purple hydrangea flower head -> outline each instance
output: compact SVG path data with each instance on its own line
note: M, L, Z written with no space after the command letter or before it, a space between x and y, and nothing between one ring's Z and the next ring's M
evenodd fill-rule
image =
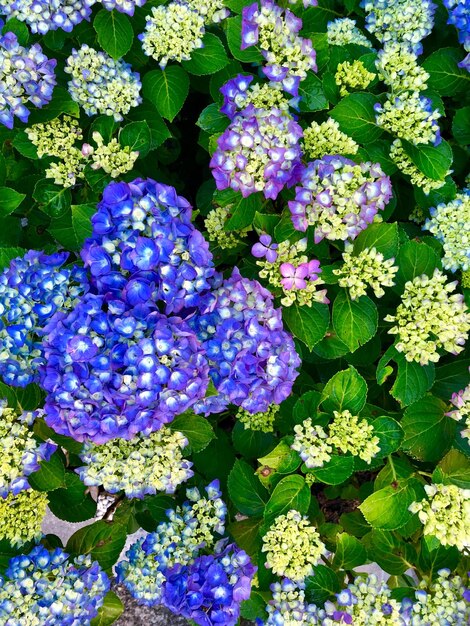
M9 267L0 274L0 341L2 345L0 356L0 375L7 384L22 387L39 380L39 370L45 363L43 347L41 337L45 326L59 312L72 308L79 297L87 291L88 285L85 271L75 266L63 267L69 253L61 252L50 255L35 251L29 251L24 256L12 260Z
M447 9L449 13L449 18L447 23L453 25L457 28L459 40L467 52L470 52L470 5L468 0L444 0L444 5Z
M293 226L304 233L310 225L315 228L315 242L319 243L322 239L339 240L354 239L373 221L378 211L383 210L392 196L392 188L390 178L384 174L379 164L365 163L357 164L347 158L339 156L325 156L324 158L311 162L304 168L296 194L295 200L289 202Z
M470 72L470 51L466 56L458 65L459 67L464 69Z
M281 83L285 91L297 97L300 82L305 79L309 71L316 71L316 54L311 41L297 35L302 26L302 20L294 15L290 10L281 8L271 0L260 0L260 8L257 3L244 7L242 15L242 50L257 44L267 63L262 71L269 80Z
M6 35L0 36L0 123L12 130L14 123L14 117L18 117L23 123L27 121L30 113L25 104L29 103L39 108L50 102L56 81L54 70L56 63L56 59L48 59L43 53L40 44L34 44L29 49L20 45L15 34L7 31Z
M258 243L254 244L251 251L254 257L259 258L265 257L269 263L274 263L277 258L278 254L277 252L278 244L272 242L271 236L266 234L261 235Z
M280 404L291 392L300 362L292 338L283 328L280 309L274 309L272 295L256 281L243 278L236 267L230 279L222 281L220 277L215 282L213 290L202 299L198 314L189 321L201 341L210 364L210 375L217 391L217 395L204 398L193 407L196 412L210 413L223 411L230 403L240 406L251 413L266 412L270 404Z
M132 16L134 15L135 8L144 6L146 0L101 0L103 5L107 10L111 11L115 9L120 12Z
M85 266L90 269L93 282L99 293L108 293L125 300L133 307L148 300L163 301L167 313L180 312L183 308L197 305L200 293L210 288L208 281L214 274L212 258L207 242L191 222L191 207L188 201L177 194L174 188L151 180L137 179L130 183L112 183L105 188L97 213L92 217L93 230L91 238L86 240L81 253Z
M45 422L58 433L70 436L79 441L90 440L99 444L118 437L130 439L138 433L146 435L156 430L190 407L204 396L208 383L208 364L196 335L181 318L166 316L142 304L130 309L122 300L107 300L104 296L87 294L69 314L60 314L46 327L45 352L47 361L40 385L48 392L45 407Z
M67 32L71 32L75 26L84 20L89 20L92 12L91 7L95 4L96 0L7 0L2 5L2 12L10 18L15 18L27 24L30 28L31 32L43 35L50 31L61 29Z
M218 190L231 188L242 193L244 198L261 190L266 198L275 199L283 188L297 182L300 165L301 151L299 141L302 136L302 130L298 123L286 112L274 107L269 110L257 109L249 104L232 122L218 140L218 148L213 155L210 164Z
M10 561L4 577L0 577L0 623L5 624L21 624L29 621L46 626L75 626L79 624L89 624L92 619L97 616L98 610L103 604L104 597L110 588L110 581L97 562L93 562L90 556L79 556L73 559L59 547L51 552L39 544L27 555L14 556Z
M168 571L162 601L172 612L192 620L200 626L216 626L222 624L226 626L235 626L238 620L240 612L240 603L250 597L252 580L257 568L252 564L248 555L235 544L229 544L223 550L217 549L214 554L197 557L192 564L188 565L177 564Z

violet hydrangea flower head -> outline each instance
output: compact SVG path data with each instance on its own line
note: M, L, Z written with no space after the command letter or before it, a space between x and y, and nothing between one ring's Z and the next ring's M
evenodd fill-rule
M273 307L273 295L256 281L243 278L236 267L229 279L215 281L213 290L202 299L198 314L188 321L201 341L210 365L210 375L218 394L207 397L194 405L195 412L209 413L222 411L231 403L254 413L267 411L270 404L279 404L289 396L297 373L296 369L300 364L291 335L284 330L280 310Z
M6 15L10 18L15 18L27 24L30 28L32 33L43 35L50 31L56 30L60 28L66 32L71 32L75 26L84 20L89 20L92 12L91 7L95 4L96 0L7 0L2 3L0 12Z
M72 99L80 105L88 116L100 113L113 117L115 121L122 121L124 115L143 101L140 95L141 84L139 73L133 72L130 65L122 60L115 60L104 52L95 50L84 43L78 50L72 48L72 53L67 59L64 71L72 76L68 84L68 89Z
M134 15L135 9L137 7L143 7L147 0L101 0L102 3L105 9L111 11L114 9L122 13L132 16Z
M231 544L224 547L217 547L214 554L199 556L189 565L177 564L169 569L162 599L163 604L175 614L183 616L202 626L216 626L220 624L227 626L236 626L240 613L240 603L250 597L252 580L257 568L252 564L249 556L235 544Z
M313 48L311 40L300 37L298 33L302 26L302 20L294 15L289 9L283 9L271 0L260 0L260 8L257 3L244 7L242 15L242 50L254 45L258 46L267 63L262 71L269 80L281 83L285 91L297 97L300 82L306 78L308 71L317 71L316 60L316 54Z
M105 189L96 214L92 218L93 231L92 237L86 240L81 253L85 266L90 269L93 282L100 294L108 293L125 300L132 306L149 301L164 301L167 313L178 312L183 308L197 306L200 294L209 288L209 280L214 274L212 258L208 245L201 233L191 224L191 206L185 198L178 196L174 188L148 179L137 179L129 183L111 183Z
M447 23L453 25L457 28L459 40L467 52L470 52L470 5L468 0L443 0L444 5L447 9L449 13L449 18Z
M244 198L260 190L268 199L275 199L285 186L290 186L296 182L300 166L301 152L299 141L302 136L302 130L298 123L286 112L276 108L268 110L256 108L251 104L237 115L229 126L217 141L218 147L211 159L210 165L218 190L230 188L241 192Z
M253 256L257 258L265 258L270 263L274 263L277 258L278 254L277 252L278 244L272 242L272 237L266 234L262 234L258 243L254 244L251 251Z
M304 233L310 225L315 228L315 242L319 243L322 239L339 240L355 239L374 219L378 212L383 210L392 196L392 188L390 178L384 174L379 164L367 163L357 164L347 158L339 156L325 156L308 164L303 170L299 185L296 189L295 200L288 202L294 227Z
M69 255L66 251L49 255L35 251L29 251L24 256L12 260L9 267L0 274L0 342L2 346L0 353L0 375L7 384L22 387L39 380L39 370L45 363L43 346L41 337L45 326L58 312L71 309L88 288L86 273L83 269L76 266L63 267Z
M56 63L56 59L48 59L43 53L40 44L34 44L29 49L20 45L15 34L7 31L6 35L0 36L0 123L12 130L14 123L14 118L18 117L22 122L27 122L30 112L25 105L29 103L36 107L41 108L51 100L56 81L54 70Z
M252 84L253 76L240 74L234 78L231 79L220 88L220 91L224 97L224 104L219 110L233 120L237 113L251 104L258 109L266 109L277 108L284 111L288 111L290 107L297 108L300 98L287 98L280 83L274 82Z
M16 495L20 492L30 487L27 478L30 474L40 469L40 461L48 461L57 448L56 444L47 442L39 443L34 437L30 427L39 412L18 414L12 409L6 406L6 401L0 399L0 455L2 462L0 477L0 498L6 498L9 493Z
M186 410L203 397L208 384L208 364L198 340L185 321L178 317L167 317L142 305L130 309L123 301L107 299L103 296L87 294L69 314L59 314L46 329L45 352L47 361L40 385L48 392L45 407L45 422L58 433L70 436L79 441L90 440L98 444L120 437L130 439L138 433L148 435Z
M104 597L110 588L110 581L97 562L93 562L90 556L79 556L73 559L59 547L52 552L38 544L29 554L16 556L11 559L4 577L0 577L0 623L5 624L19 624L28 623L49 626L69 626L81 624L89 624L98 613L98 609L103 605Z

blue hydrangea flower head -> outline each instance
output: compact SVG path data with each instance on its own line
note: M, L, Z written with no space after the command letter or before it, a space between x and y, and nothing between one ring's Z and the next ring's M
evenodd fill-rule
M120 12L128 15L133 16L135 11L135 8L144 6L146 0L101 0L103 7L110 11L114 9Z
M209 280L214 274L212 258L207 242L191 222L191 206L185 198L178 196L174 188L151 180L137 179L130 183L112 183L104 190L102 202L98 206L98 211L92 218L93 230L92 237L85 242L81 255L86 267L90 269L94 284L100 293L110 293L135 306L150 299L163 302L167 313L180 312L183 308L197 306L199 294L209 288Z
M273 307L273 295L256 281L243 278L236 267L230 278L223 281L219 276L214 282L213 290L202 299L198 314L188 321L201 341L210 364L210 375L218 394L195 403L194 410L202 413L221 412L231 403L241 407L252 413L266 412L270 404L279 404L289 396L297 373L296 369L300 364L291 335L284 330L280 310Z
M442 0L449 13L449 18L447 23L453 25L457 28L459 40L462 44L467 52L470 52L470 3L466 0Z
M47 361L40 383L48 393L45 405L45 420L57 433L71 436L79 441L90 440L98 444L120 437L130 439L138 433L148 435L189 408L204 396L208 383L208 364L199 341L185 321L178 317L168 317L142 304L132 308L120 300L112 300L99 295L87 294L69 314L61 313L46 327L45 352Z
M45 326L59 312L73 307L78 298L87 291L88 286L85 270L76 266L63 267L69 255L66 251L49 255L35 251L29 251L24 256L12 260L9 267L0 274L0 340L2 347L0 354L0 375L7 384L22 387L39 380L39 370L45 363L43 346L41 337Z
M96 0L7 0L2 4L1 11L10 18L15 18L27 24L30 28L32 33L43 35L50 31L56 30L60 28L66 32L71 32L75 26L84 20L89 20L92 12L91 7L95 4Z
M97 614L110 587L109 579L97 562L92 562L91 556L80 556L72 559L60 547L51 552L39 544L29 554L13 557L10 561L4 577L0 577L0 620L2 624L11 624L36 623L45 626L74 626L88 624Z
M14 118L18 117L23 123L27 121L30 113L25 104L29 103L36 107L40 108L50 101L56 81L54 70L56 63L56 59L48 59L43 53L40 44L34 44L29 49L20 45L15 34L7 31L6 35L0 36L0 123L12 130L14 123Z

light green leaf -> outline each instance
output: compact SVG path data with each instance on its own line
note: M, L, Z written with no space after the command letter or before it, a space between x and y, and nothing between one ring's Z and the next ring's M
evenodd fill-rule
M366 343L374 336L377 330L378 320L378 313L376 305L371 299L366 296L362 296L356 300L352 300L346 290L341 290L336 297L333 305L332 320L334 329L339 339L353 352Z
M289 307L283 307L283 318L293 335L305 344L310 349L323 338L328 329L329 323L329 310L327 305L318 303L313 303L311 307L305 306L301 306L294 304Z
M310 489L302 476L296 474L285 477L277 484L265 508L264 514L264 518L267 525L271 525L278 516L284 515L289 511L293 509L302 514L306 514L310 504L311 496Z
M336 373L326 384L323 390L321 398L321 403L324 411L328 412L349 410L353 415L357 415L362 409L366 402L368 388L366 382L352 365L348 369Z
M99 608L97 617L91 620L90 626L109 626L115 622L124 611L124 607L120 599L113 591L109 591L106 595L104 599L103 605Z
M204 450L210 442L215 436L214 430L208 420L202 416L193 414L191 410L176 417L169 425L171 430L183 433L188 440L192 452L196 453Z
M213 74L222 69L228 64L229 60L221 40L215 35L211 33L206 33L203 38L204 47L193 50L191 54L191 59L186 61L182 61L182 66L190 73L199 76Z
M370 143L376 141L382 133L382 129L376 125L376 117L374 106L377 101L377 97L367 93L355 93L347 96L340 101L330 112L331 117L339 123L341 130L349 135L356 141L360 143Z

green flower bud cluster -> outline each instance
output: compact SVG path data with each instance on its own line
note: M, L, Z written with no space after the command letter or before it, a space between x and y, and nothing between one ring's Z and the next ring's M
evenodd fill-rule
M389 93L384 104L376 106L377 113L376 124L388 132L415 145L432 143L437 144L440 138L440 132L437 120L442 116L438 109L433 110L430 100L421 96L418 91L403 92L399 97Z
M369 464L380 450L378 437L374 435L374 427L365 419L361 419L357 416L353 416L347 409L341 412L334 411L334 419L329 425L329 435L328 442L345 453L350 452L352 455L357 456Z
M392 93L397 94L405 91L416 92L427 90L427 83L429 75L424 68L417 64L418 56L409 48L402 45L396 42L389 42L378 54L376 65L379 75L385 84L391 88Z
M100 133L94 131L92 138L98 147L90 152L93 163L90 167L95 170L102 169L114 179L125 173L133 169L134 164L139 155L139 151L132 151L130 146L121 146L116 138L112 138L108 144L104 144L104 141Z
M442 203L430 209L431 218L425 221L424 228L434 234L437 239L442 242L444 254L442 261L443 267L454 272L459 269L465 271L470 269L470 191L467 190L457 195L455 199L446 204Z
M326 299L327 289L319 290L316 288L324 283L319 276L314 280L307 281L305 288L299 289L285 289L282 283L283 278L280 269L281 265L285 263L291 264L295 267L309 262L308 258L304 253L307 248L307 239L304 238L292 244L289 240L279 243L277 250L277 257L275 261L271 263L265 259L256 260L256 264L262 268L259 273L260 277L267 280L271 286L277 289L281 289L283 293L281 300L282 305L288 307L295 303L301 306L305 305L311 307L313 302L317 302L324 303L329 301Z
M413 604L409 607L411 614L413 626L439 626L443 624L453 624L457 625L470 623L470 604L464 598L468 593L467 586L462 578L457 575L451 575L450 569L440 569L437 578L427 587L426 581L421 582L413 600Z
M266 552L266 567L271 569L274 574L287 577L294 581L300 581L313 573L313 568L325 553L326 549L317 531L307 518L295 510L290 510L287 514L278 516L263 538L262 552Z
M153 7L151 15L147 16L145 32L140 37L144 53L157 61L161 69L164 69L169 61L178 61L189 60L194 50L203 47L202 38L204 34L204 19L202 15L188 4L181 2L171 2L170 4Z
M333 45L342 46L350 44L355 44L370 48L372 48L372 44L367 38L356 26L356 21L349 18L340 18L328 23L327 30L327 36L328 44Z
M250 231L250 227L236 231L226 231L224 227L231 213L231 205L224 207L216 207L209 212L204 222L205 227L207 231L207 236L209 240L215 242L221 249L228 249L236 247L241 243L239 237L244 237Z
M5 540L9 542L14 546L20 546L30 541L37 541L42 537L41 527L42 521L45 515L48 502L47 494L44 492L40 492L30 489L19 492L16 496L12 493L9 493L6 498L0 498L0 540Z
M235 104L241 109L245 108L251 104L256 108L269 110L273 108L277 108L283 111L289 111L290 101L286 96L281 82L269 82L252 84L246 92L239 94L234 97Z
M366 89L371 82L375 79L376 74L368 71L361 60L354 60L353 62L345 61L337 66L337 70L335 76L336 85L340 88L340 95L344 97L349 94L351 90L361 90Z
M333 448L328 439L328 435L325 431L322 426L312 424L312 419L308 418L302 423L293 427L295 432L294 441L291 447L294 451L297 451L304 462L307 468L312 469L312 468L321 467L331 459Z
M366 248L356 255L352 254L352 245L342 254L344 263L340 268L333 270L334 274L340 277L338 282L339 286L348 289L351 300L355 300L366 294L367 287L372 287L375 297L380 298L385 294L383 287L390 287L395 284L393 281L398 268L394 263L394 258L386 259L385 261L383 254L377 252L375 248Z
M435 180L428 177L421 172L404 150L400 139L396 139L392 144L390 150L390 156L392 160L403 174L410 177L410 182L414 185L422 189L427 196L432 190L441 188L445 183L445 177L441 180ZM450 174L452 170L448 170L445 176Z
M424 499L420 502L413 502L408 509L413 513L417 513L420 520L424 527L424 534L436 537L442 545L455 546L461 551L470 548L470 489L462 489L454 485L433 484L424 486L429 499Z
M204 19L205 24L218 23L229 16L229 10L224 5L223 0L185 0L187 4L201 15Z
M113 493L124 491L128 498L142 498L147 494L154 494L159 491L173 494L179 485L189 479L194 474L190 469L192 464L183 458L182 450L189 443L182 433L172 431L165 426L147 437L136 436L132 440L116 439L101 445L86 442L80 456L86 465L78 470L81 480L88 486L103 486L106 491Z
M470 314L467 310L463 295L453 292L457 285L457 281L447 283L447 276L436 268L432 277L425 275L415 277L413 281L408 281L405 285L402 301L399 305L395 315L387 315L384 320L396 324L387 332L397 335L396 349L404 354L407 361L415 361L425 366L430 362L438 362L440 357L438 350L442 349L453 354L459 354L464 348L470 329Z
M245 429L249 429L253 431L259 431L267 433L269 432L273 432L275 419L280 407L276 404L271 404L266 412L262 412L253 414L239 407L236 418L244 425Z
M311 125L304 130L304 139L303 150L307 158L311 160L320 159L326 155L353 155L357 153L359 146L352 138L340 130L338 122L329 117L328 120L320 124L314 121Z

